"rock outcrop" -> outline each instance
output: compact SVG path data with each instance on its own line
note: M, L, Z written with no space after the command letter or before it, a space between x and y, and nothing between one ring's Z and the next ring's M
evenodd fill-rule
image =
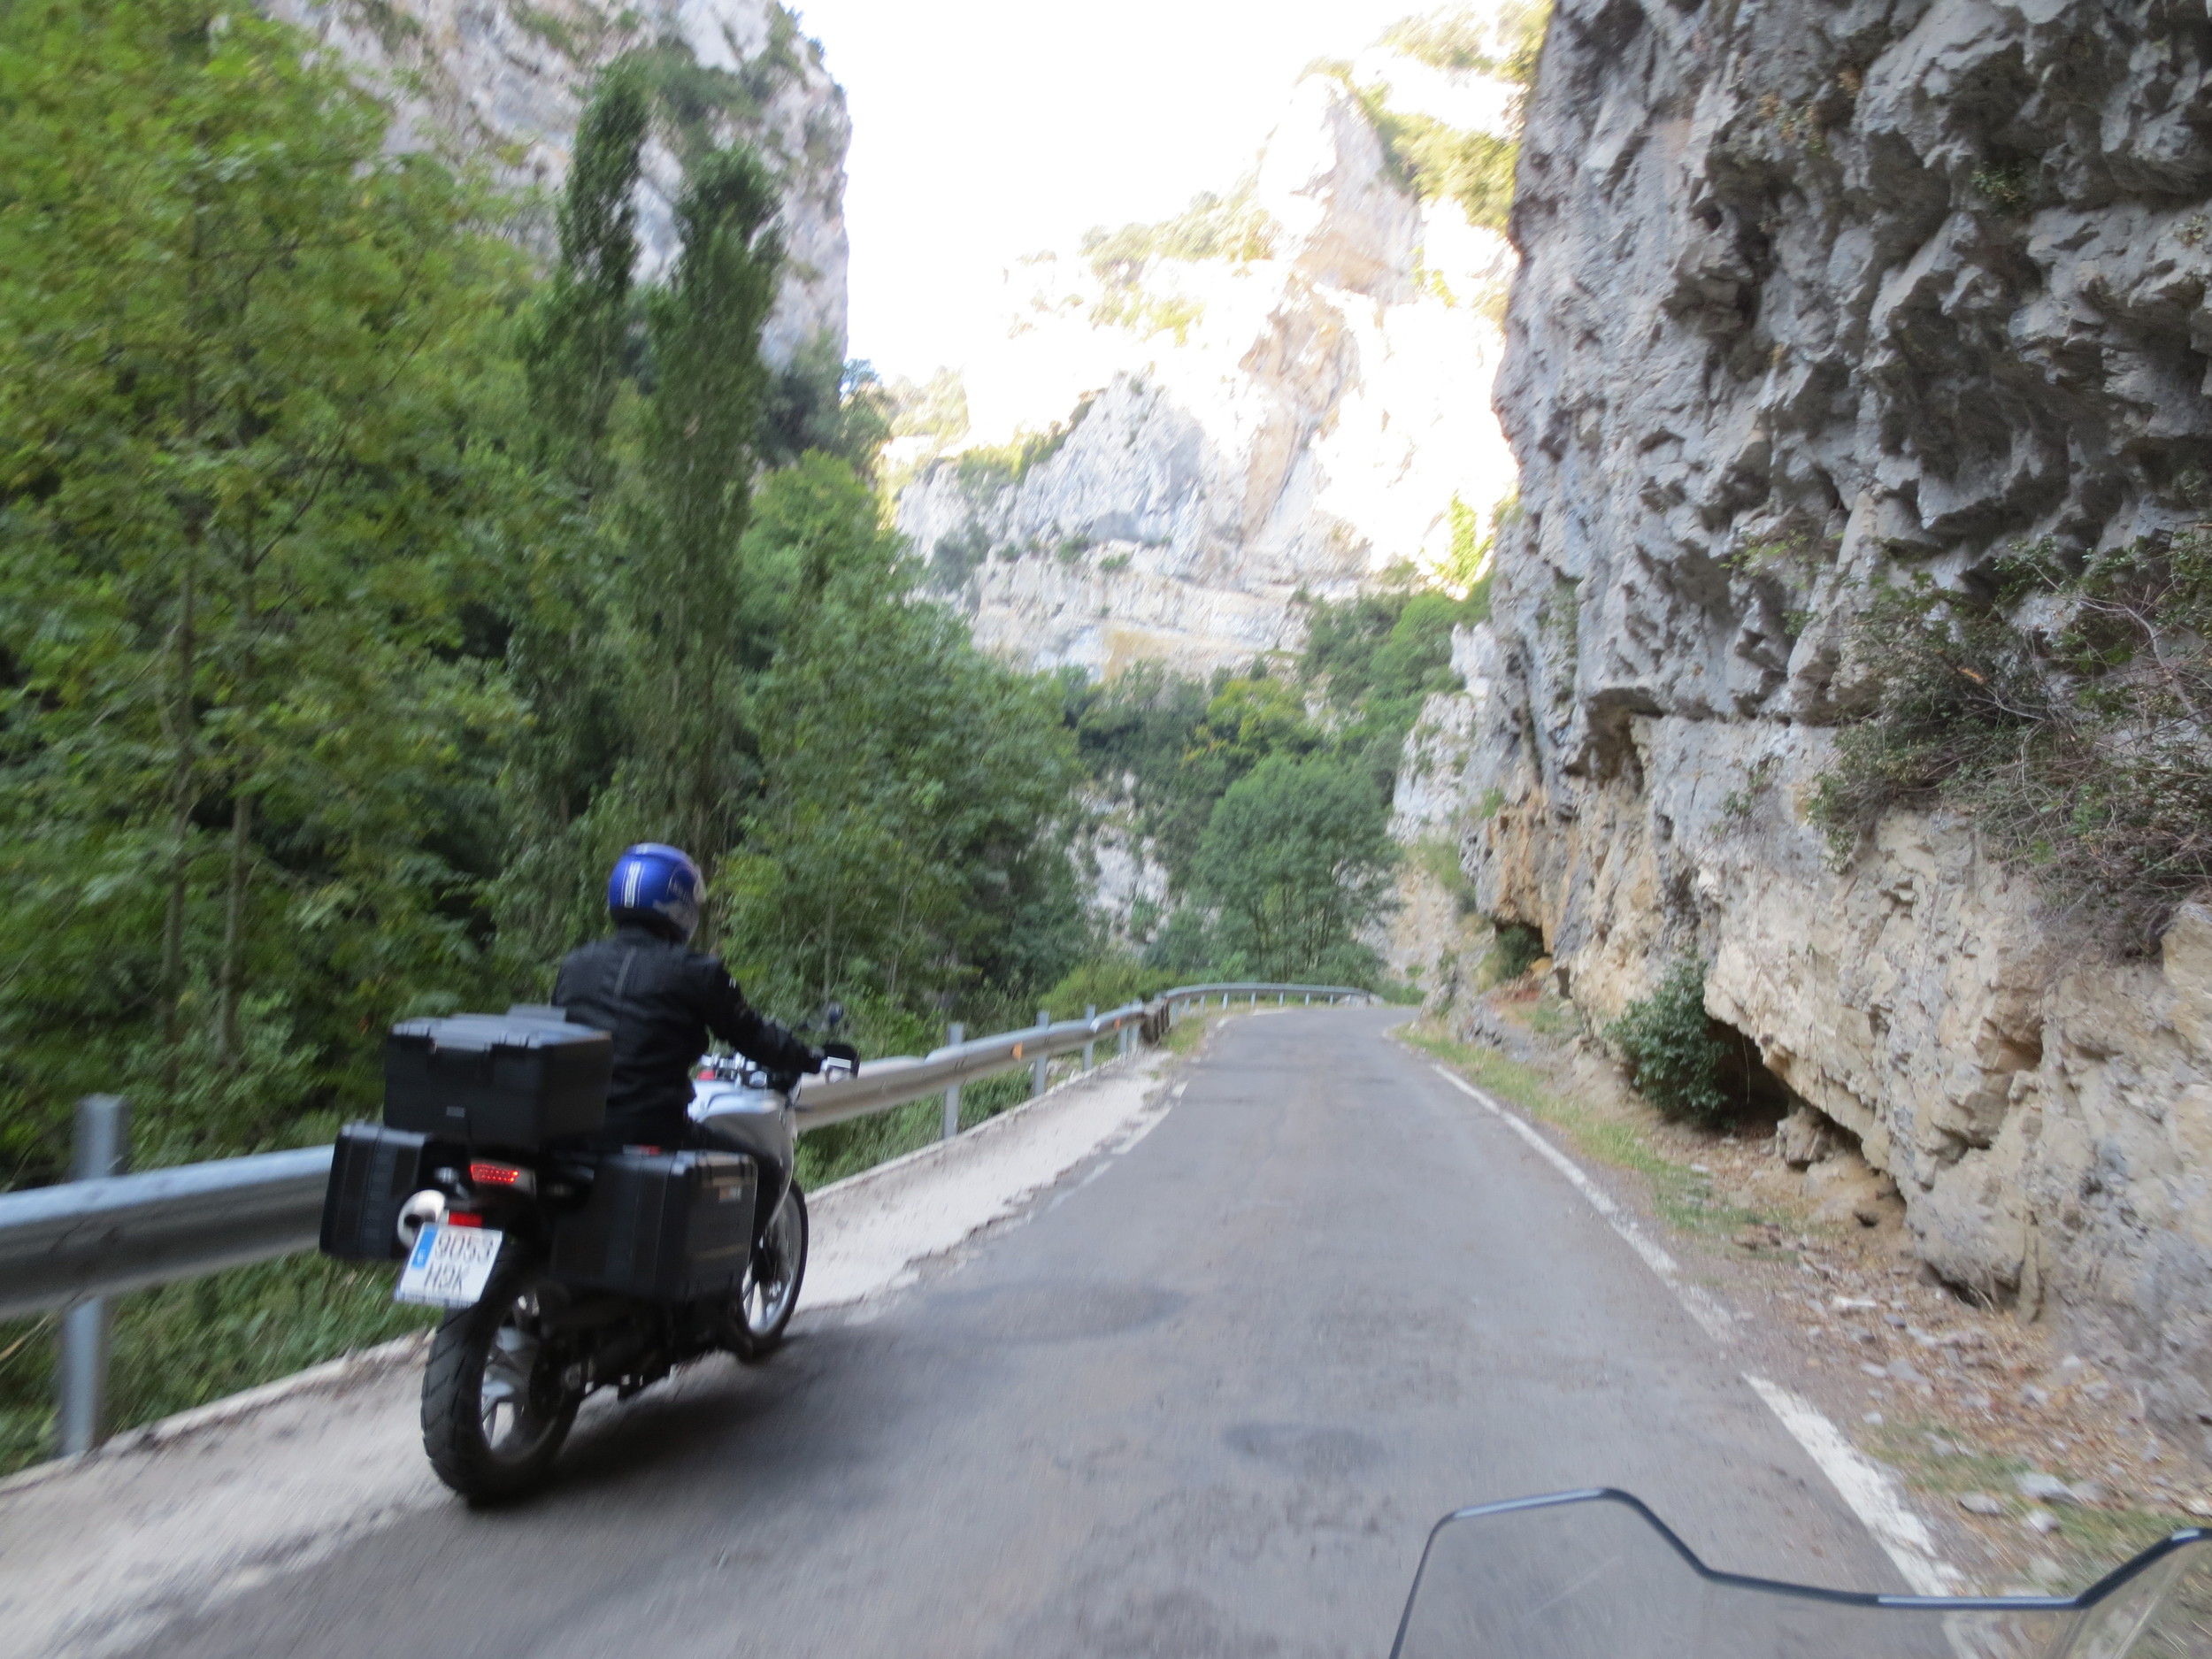
M1036 667L1076 663L1106 673L1142 657L1198 672L1301 643L1300 595L1341 597L1401 560L1440 562L1512 486L1512 462L1486 404L1500 339L1495 310L1512 262L1502 236L1474 226L1449 199L1422 204L1400 175L1358 95L1338 75L1317 72L1302 81L1253 180L1235 196L1163 227L1155 245L1039 258L1012 272L1017 336L1008 346L1031 387L1027 442L934 461L900 495L897 520L946 592L965 606L986 648ZM971 406L988 408L992 365L968 365Z
M801 35L795 17L774 0L266 0L268 12L297 25L354 65L395 110L394 142L405 147L449 150L482 164L507 188L554 193L565 179L582 101L596 70L624 52L644 51L662 74L680 82L683 107L721 142L742 137L782 179L784 206L776 224L788 256L777 305L764 332L764 355L780 366L820 340L841 363L846 344L848 242L842 214L844 159L851 134L842 91L826 72L819 43ZM664 133L648 144L638 205L641 275L662 271L677 251L672 205L680 185L679 165Z
M2036 537L2087 549L2205 516L2212 340L2212 25L2195 0L1560 0L1528 117L1512 231L1522 257L1497 402L1522 466L1521 518L1500 537L1492 622L1462 641L1471 690L1430 718L1459 772L1453 832L1484 913L1542 929L1560 980L1594 1018L1607 1018L1683 953L1706 959L1708 1010L1752 1038L1767 1066L1897 1183L1917 1253L1966 1294L2064 1319L2139 1379L2152 1418L2196 1445L2212 1417L2212 910L2185 906L2153 960L2119 961L2080 945L1956 816L1895 814L1839 870L1806 811L1857 686L1846 632L1871 582L1890 571L1972 582L1993 556Z

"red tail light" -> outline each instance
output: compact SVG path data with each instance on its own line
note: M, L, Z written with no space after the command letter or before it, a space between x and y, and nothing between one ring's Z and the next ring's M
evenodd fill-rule
M469 1167L470 1180L476 1185L513 1187L522 1183L526 1172L519 1168L485 1162L472 1162Z
M480 1228L483 1225L481 1217L476 1214L464 1211L451 1210L443 1218L446 1225L465 1228Z

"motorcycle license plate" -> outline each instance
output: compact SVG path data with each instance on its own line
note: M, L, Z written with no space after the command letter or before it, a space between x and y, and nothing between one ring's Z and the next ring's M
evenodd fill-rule
M503 1234L499 1230L426 1224L401 1274L395 1294L396 1301L454 1308L472 1307L480 1298L497 1258Z

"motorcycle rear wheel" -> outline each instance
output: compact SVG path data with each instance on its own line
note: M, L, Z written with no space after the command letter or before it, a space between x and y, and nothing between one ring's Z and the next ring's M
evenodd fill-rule
M520 1258L500 1263L477 1304L449 1314L436 1332L424 1376L421 1410L425 1450L440 1480L473 1504L514 1499L543 1483L581 1405L581 1392L565 1386L563 1359L545 1339L540 1325L539 1288L546 1278L540 1264Z
M757 1363L767 1358L781 1343L798 1298L807 1261L809 1226L804 1201L795 1181L767 1227L729 1307L730 1349L742 1363Z

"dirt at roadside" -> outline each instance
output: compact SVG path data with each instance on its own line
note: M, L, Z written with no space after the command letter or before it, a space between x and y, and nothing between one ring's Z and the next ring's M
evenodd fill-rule
M1718 1133L1666 1122L1627 1089L1570 1006L1525 984L1492 994L1452 1023L1476 1041L1442 1055L1555 1130L1660 1232L1693 1276L1742 1313L1746 1362L1814 1402L1901 1482L1973 1591L2048 1593L2081 1587L2151 1541L2212 1515L2212 1471L2147 1424L2140 1391L2050 1325L1973 1305L1939 1282L1911 1256L1899 1204L1847 1156L1793 1169L1765 1125Z

